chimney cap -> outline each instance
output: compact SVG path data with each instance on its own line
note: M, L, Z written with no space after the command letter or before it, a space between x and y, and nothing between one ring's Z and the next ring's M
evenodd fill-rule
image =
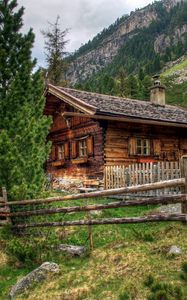
M155 80L159 80L160 79L160 75L159 74L155 74L155 76L154 74L152 78Z
M151 90L157 87L164 89L165 89L165 86L161 84L160 77L160 75L159 74L155 74L152 78L154 79L154 82L152 87L150 88Z

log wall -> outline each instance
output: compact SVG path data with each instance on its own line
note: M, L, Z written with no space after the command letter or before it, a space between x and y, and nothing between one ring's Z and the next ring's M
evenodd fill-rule
M89 136L93 137L93 153L90 157L89 155L86 163L73 163L73 158L71 154L71 148L69 159L66 159L63 166L52 166L52 161L55 161L54 157L51 157L51 162L48 163L48 172L53 174L55 178L56 177L61 177L65 179L94 179L103 179L104 158L103 151L103 130L99 123L94 121L83 118L73 117L71 120L71 128L68 129L66 121L58 114L54 116L52 128L48 138L52 142L53 148L60 143L69 143L71 146L71 142L77 140L82 137Z
M136 163L166 161L177 161L182 155L187 154L187 129L149 125L145 125L132 123L120 123L109 121L106 131L104 150L105 165L123 165L127 166L130 164ZM144 138L150 140L150 155L140 155L130 154L130 140L133 138Z

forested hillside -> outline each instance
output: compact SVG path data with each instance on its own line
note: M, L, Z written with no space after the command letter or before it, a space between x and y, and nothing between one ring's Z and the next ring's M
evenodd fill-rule
M70 66L66 75L70 85L86 90L141 99L149 99L149 88L151 85L151 76L157 73L163 73L163 82L166 86L168 91L167 102L185 105L186 94L185 91L187 87L186 80L180 80L177 83L175 79L181 74L162 72L167 69L168 62L176 61L183 56L185 61L185 54L187 50L187 1L159 1L141 10L137 10L129 16L126 15L119 19L107 29L105 29L93 39L79 49L75 54L68 58ZM185 64L182 65L185 69Z

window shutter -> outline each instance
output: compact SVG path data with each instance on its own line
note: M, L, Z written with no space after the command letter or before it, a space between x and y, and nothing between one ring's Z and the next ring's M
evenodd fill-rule
M129 154L132 155L136 155L136 138L135 137L131 137L129 140Z
M88 156L92 156L94 151L93 146L93 136L91 136L87 138L87 152Z
M161 141L158 139L154 139L153 141L153 145L154 155L160 155L161 153Z
M76 158L77 156L76 142L77 141L72 141L71 144L71 154L72 158Z
M56 152L55 145L52 145L52 149L51 154L52 160L55 160L56 158Z
M58 152L58 146L57 145L53 146L55 147L55 160L58 160L59 157Z
M67 141L64 145L64 155L65 159L68 159L69 157L69 144Z

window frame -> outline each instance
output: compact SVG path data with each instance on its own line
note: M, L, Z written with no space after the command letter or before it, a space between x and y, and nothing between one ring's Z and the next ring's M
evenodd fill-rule
M58 144L57 147L57 160L65 160L65 148L64 143L60 143L62 144Z
M82 139L78 140L78 158L83 158L88 157L88 151L87 142L87 138Z
M150 139L146 138L139 137L137 138L136 139L136 155L141 156L150 156L151 154L151 143Z
M144 136L133 136L129 138L129 154L130 156L147 157L152 155L152 141L151 139Z

